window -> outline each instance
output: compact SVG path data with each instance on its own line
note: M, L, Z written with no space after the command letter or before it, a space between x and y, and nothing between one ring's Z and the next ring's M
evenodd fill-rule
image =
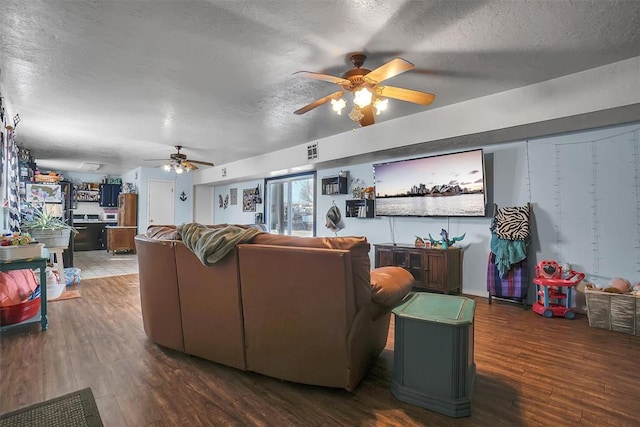
M265 187L266 225L270 233L308 237L315 236L315 173L306 173L275 178L266 180Z

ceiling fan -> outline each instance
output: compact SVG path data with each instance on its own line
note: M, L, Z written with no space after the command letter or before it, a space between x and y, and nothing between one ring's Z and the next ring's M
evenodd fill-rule
M189 171L198 169L198 165L197 167L196 164L208 166L214 166L214 163L198 160L188 159L186 155L180 152L183 147L179 145L174 146L178 152L170 154L169 159L146 159L143 161L163 161L167 162L161 166L167 171L171 171L173 169L178 173L188 172Z
M294 114L301 115L319 106L331 101L334 110L338 115L347 104L342 98L345 91L354 93L354 107L348 116L353 120L359 122L361 126L367 126L375 123L374 113L378 114L386 108L386 97L423 105L430 105L435 98L434 94L397 87L380 85L380 83L390 78L415 68L412 63L401 58L396 58L371 71L362 67L366 58L364 54L357 53L349 57L355 68L347 71L340 77L319 73L304 71L293 73L305 77L337 84L342 89L295 111Z

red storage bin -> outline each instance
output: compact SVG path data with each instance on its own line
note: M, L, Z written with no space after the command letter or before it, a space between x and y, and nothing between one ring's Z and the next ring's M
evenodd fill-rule
M10 306L0 307L0 326L6 326L21 322L35 316L40 308L41 304L41 298L40 297L26 301L22 303Z

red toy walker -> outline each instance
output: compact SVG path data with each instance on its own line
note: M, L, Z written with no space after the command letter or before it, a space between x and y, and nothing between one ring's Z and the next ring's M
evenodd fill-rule
M543 260L536 267L536 277L532 280L536 286L537 302L532 306L532 310L546 318L550 318L556 316L563 316L568 319L573 319L576 313L571 309L573 288L584 279L585 274L570 270L563 280L562 268L555 261Z

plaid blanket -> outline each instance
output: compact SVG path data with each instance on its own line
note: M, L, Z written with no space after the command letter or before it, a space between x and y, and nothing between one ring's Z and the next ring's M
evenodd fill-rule
M183 242L198 258L204 266L210 266L219 261L239 244L248 242L253 239L256 235L263 232L254 228L243 228L231 225L221 228L209 228L204 225L196 223L188 223L177 226L177 231L181 236Z
M525 259L517 263L511 265L511 267L501 279L499 271L495 263L495 254L490 253L488 261L487 276L487 290L491 296L520 299L526 298L529 285L528 275L527 260Z

